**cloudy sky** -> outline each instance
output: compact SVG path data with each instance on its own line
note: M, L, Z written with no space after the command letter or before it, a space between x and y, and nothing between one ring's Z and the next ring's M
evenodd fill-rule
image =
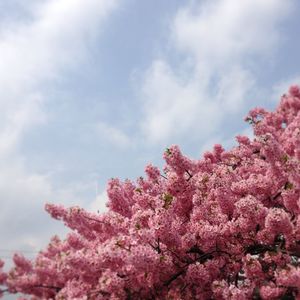
M14 250L26 250L28 258L45 245L54 233L64 234L64 227L44 212L45 202L79 205L91 211L105 211L105 188L107 180L112 177L129 178L133 179L143 174L144 166L150 162L163 167L162 153L169 144L179 144L184 152L195 159L217 142L228 148L234 145L234 136L239 133L251 134L243 118L251 107L260 105L273 110L282 94L291 83L300 83L300 20L298 16L300 5L298 0L201 0L197 1L83 0L0 0L0 257L8 260Z

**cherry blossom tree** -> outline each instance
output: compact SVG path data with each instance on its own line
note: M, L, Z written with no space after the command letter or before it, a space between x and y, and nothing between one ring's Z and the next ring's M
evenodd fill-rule
M300 88L292 85L288 94L282 96L280 104L273 113L260 108L254 108L244 120L253 125L254 137L251 141L247 136L236 136L238 145L227 152L219 145L215 145L213 151L205 153L201 160L193 160L183 155L177 145L172 146L163 153L166 164L162 172L152 164L145 167L146 178L140 177L134 182L128 180L110 179L107 191L109 198L107 213L95 214L78 207L66 208L60 205L47 204L46 209L54 219L63 221L71 230L64 240L54 236L45 250L39 252L36 258L32 261L19 254L14 255L14 267L8 272L3 272L3 262L0 263L0 282L3 292L28 294L33 299L246 299L300 299Z

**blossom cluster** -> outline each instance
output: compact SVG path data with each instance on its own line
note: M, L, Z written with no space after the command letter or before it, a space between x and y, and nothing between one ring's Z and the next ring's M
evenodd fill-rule
M146 178L140 177L136 181L112 179L108 184L108 213L98 214L89 212L79 207L66 208L60 205L47 204L46 209L53 218L62 221L71 229L65 240L53 236L46 250L41 251L33 261L19 254L14 255L14 267L8 272L3 272L3 263L0 261L0 283L3 292L28 294L33 299L231 299L235 300L252 299L300 299L300 90L298 86L292 86L287 94L282 96L280 104L273 113L260 108L253 109L245 119L253 126L254 139L243 136L236 136L237 145L226 152L221 145L216 145L199 160L193 160L183 155L178 146L173 145L163 153L166 164L162 172L152 164L146 167Z

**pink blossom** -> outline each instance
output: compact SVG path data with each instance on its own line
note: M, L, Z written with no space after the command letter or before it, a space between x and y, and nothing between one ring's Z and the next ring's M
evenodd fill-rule
M290 220L291 218L291 214L290 216L287 212L280 208L271 208L268 213L266 217L265 222L266 229L273 233L279 234L281 233L286 235L291 233L293 229L293 226Z
M280 299L280 295L281 297L284 293L284 289L279 287L275 287L277 286L271 282L271 283L267 285L263 285L260 289L260 295L263 300L269 300Z
M111 179L108 184L108 212L101 214L91 213L77 206L68 208L55 204L46 204L46 209L52 217L63 222L71 230L64 240L54 236L45 250L40 251L33 261L18 254L14 255L14 267L8 272L3 272L3 262L0 260L0 295L20 293L36 299L218 299L300 299L300 118L300 87L294 86L281 99L280 104L273 113L261 108L254 108L245 119L253 126L254 139L237 135L238 145L227 151L219 144L215 145L212 151L207 151L201 159L194 160L184 156L178 146L174 145L165 150L164 157L166 164L162 171L150 164L145 168L146 178L140 177L136 181Z

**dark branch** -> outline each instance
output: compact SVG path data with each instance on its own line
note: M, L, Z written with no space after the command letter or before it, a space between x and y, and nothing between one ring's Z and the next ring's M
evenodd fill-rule
M167 250L173 254L178 260L179 261L183 263L186 263L186 261L181 258L176 252L171 249L170 250L167 246Z
M185 270L182 270L176 273L167 280L164 284L164 286L168 286L175 280L180 276L185 273Z
M58 292L63 288L55 286L41 285L35 285L32 287L37 288L41 288L52 289L56 291L57 292Z
M149 241L148 243L156 252L157 250L158 255L159 254L162 252L160 248L160 243L159 245L160 242L158 237L157 241L157 245L156 246L152 245Z
M187 170L185 170L189 177L187 180L188 181L194 176Z
M188 250L187 249L186 253L196 253L200 255L206 254L197 246L199 245L195 245L193 246Z
M245 253L248 253L252 255L255 255L263 253L267 251L273 251L275 250L273 246L260 244L249 245L245 250Z

